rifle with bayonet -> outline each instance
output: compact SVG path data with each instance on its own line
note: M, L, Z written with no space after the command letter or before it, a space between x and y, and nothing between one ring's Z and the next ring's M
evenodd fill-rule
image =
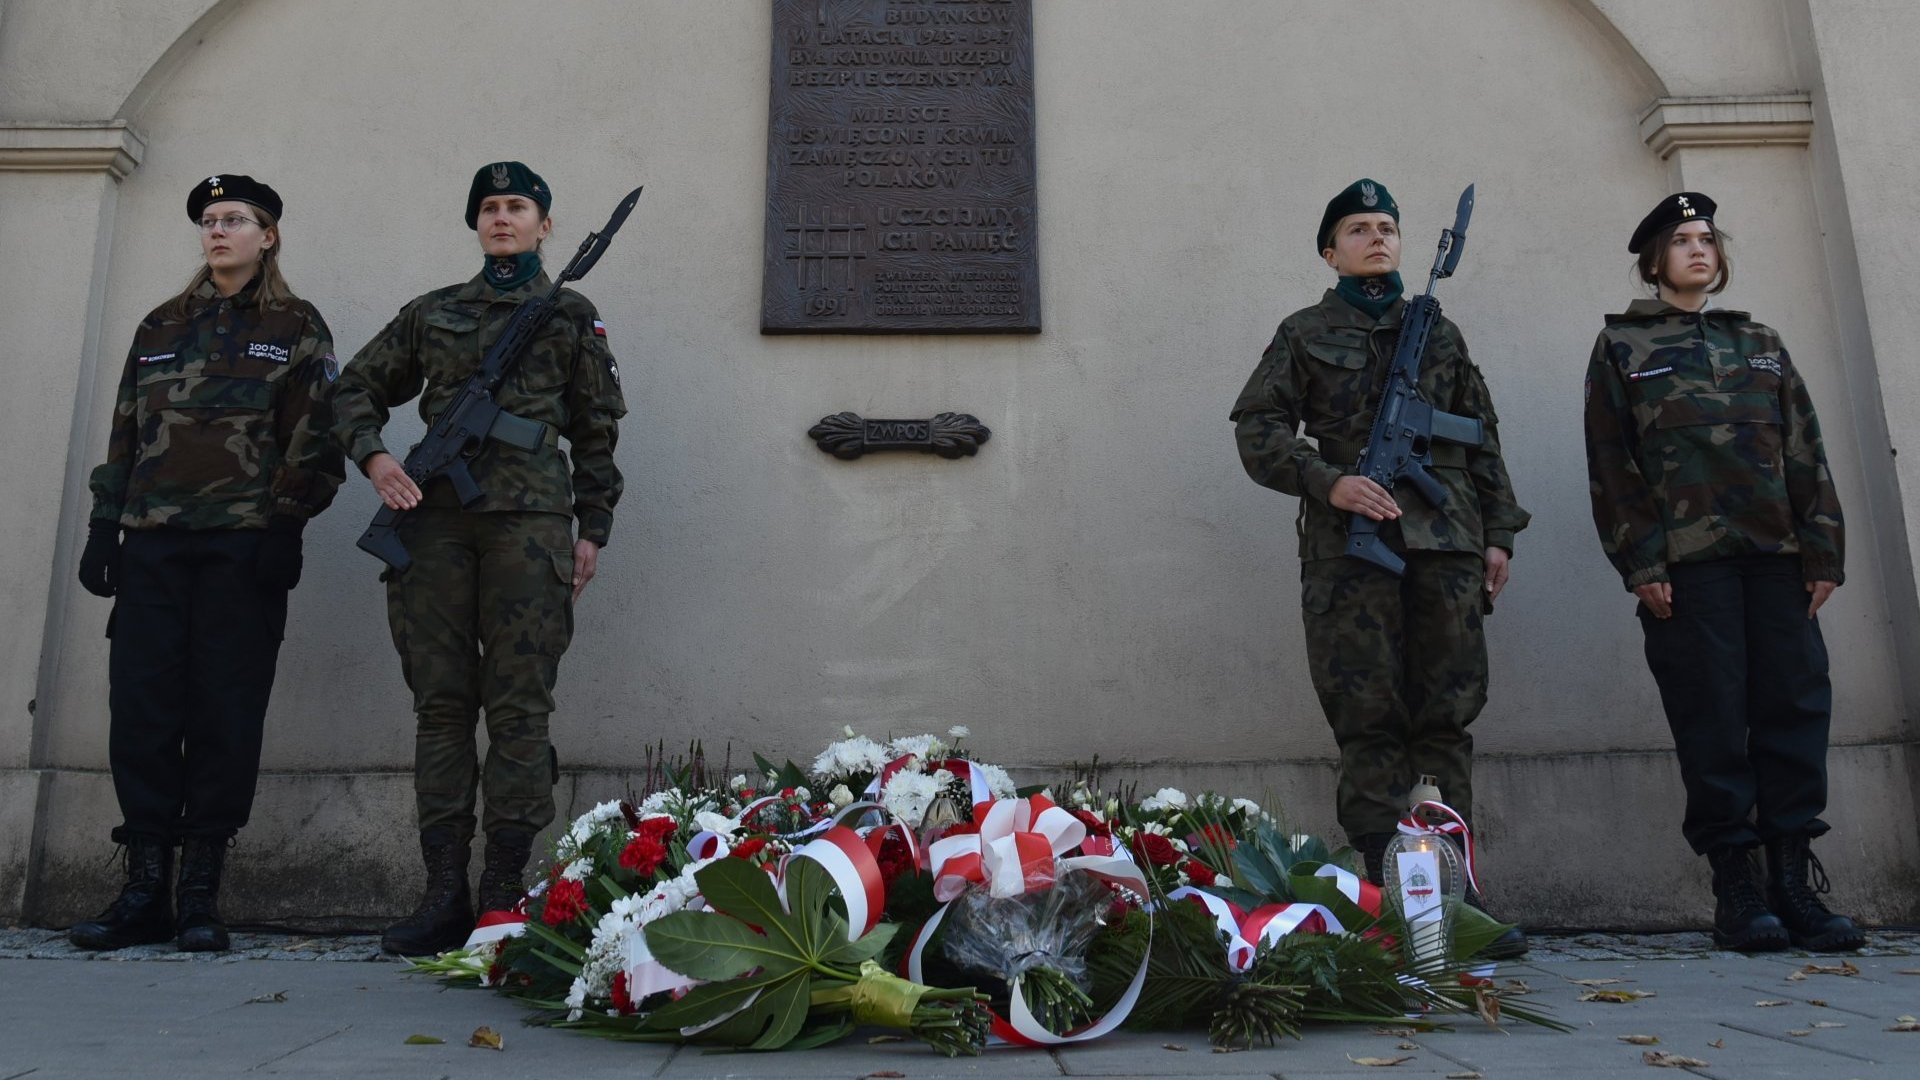
M485 496L470 472L470 463L493 440L528 451L538 450L547 439L546 425L506 412L495 400L496 393L555 310L563 286L584 277L599 259L640 198L642 188L636 188L618 205L602 230L590 234L544 296L530 298L518 305L502 334L490 345L477 370L461 384L450 403L435 416L425 437L410 450L402 466L409 477L423 490L431 479L446 477L463 507L471 507ZM382 506L356 546L381 559L397 573L407 571L412 561L397 531L406 511Z
M1367 446L1356 465L1357 471L1390 493L1403 478L1433 507L1444 507L1448 499L1446 488L1430 473L1433 440L1469 447L1481 447L1485 439L1482 421L1437 410L1418 395L1418 379L1430 332L1441 315L1434 293L1436 282L1453 274L1462 254L1476 189L1471 183L1461 194L1453 227L1443 231L1425 293L1407 303L1397 344ZM1397 575L1404 575L1405 561L1379 538L1382 523L1357 512L1350 515L1345 554L1374 564Z

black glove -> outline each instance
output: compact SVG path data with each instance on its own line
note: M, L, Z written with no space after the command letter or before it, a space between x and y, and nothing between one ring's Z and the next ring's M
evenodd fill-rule
M270 519L256 556L255 575L257 582L264 587L292 590L300 580L303 562L301 534L306 520L286 515L275 515Z
M88 538L81 557L78 574L79 581L88 592L100 597L111 597L115 595L119 570L120 553L119 526L115 521L93 520L88 525Z

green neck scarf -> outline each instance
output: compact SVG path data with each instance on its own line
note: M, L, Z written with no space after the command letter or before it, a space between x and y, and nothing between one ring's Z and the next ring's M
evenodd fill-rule
M538 252L525 252L513 256L495 257L489 256L485 258L482 274L487 283L499 292L508 292L531 280L540 273L542 265Z
M1383 275L1370 277L1340 276L1335 291L1342 299L1374 320L1379 320L1403 293L1402 278L1397 270Z

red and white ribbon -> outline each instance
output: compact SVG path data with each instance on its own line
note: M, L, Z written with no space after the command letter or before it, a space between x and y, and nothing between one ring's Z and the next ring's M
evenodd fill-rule
M1369 915L1378 918L1383 910L1383 896L1381 888L1339 866L1328 863L1319 866L1315 873L1316 877L1332 878L1340 893Z
M1185 900L1198 903L1214 916L1217 925L1227 937L1226 949L1230 970L1243 973L1251 968L1261 945L1272 945L1292 933L1337 934L1347 932L1335 913L1322 905L1307 903L1269 904L1248 913L1228 900L1191 886L1184 886L1167 893L1168 900Z
M979 884L999 899L1048 888L1063 874L1079 870L1145 899L1149 886L1140 868L1124 855L1061 856L1077 848L1085 836L1085 825L1041 796L1028 799L1001 800L975 807L980 833L943 838L927 848L937 898L947 901L919 931L904 961L907 978L923 983L923 952L950 908L950 901L970 884ZM1026 1004L1020 977L1011 981L1009 1016L992 1015L992 1035L1007 1043L1026 1046L1064 1045L1096 1039L1120 1027L1134 1007L1146 980L1151 943L1151 923L1147 949L1129 986L1107 1015L1068 1033L1052 1033L1034 1017Z
M967 781L974 806L991 801L993 797L985 777L965 758L949 758L942 760L925 760L923 768L929 775L941 769L945 769L954 775ZM864 793L866 799L879 800L887 783L895 775L916 759L917 755L906 755L889 762L870 783Z
M840 826L834 826L784 859L778 877L781 899L785 902L784 880L787 867L796 859L808 859L818 864L827 874L839 892L847 908L848 940L857 940L873 929L883 916L885 901L885 886L873 849L855 830Z
M1428 800L1415 805L1398 823L1399 834L1414 836L1429 835L1456 836L1460 838L1468 884L1476 893L1480 891L1475 870L1475 850L1472 835L1462 815L1442 802ZM1445 819L1438 824L1427 822L1421 812L1429 809Z

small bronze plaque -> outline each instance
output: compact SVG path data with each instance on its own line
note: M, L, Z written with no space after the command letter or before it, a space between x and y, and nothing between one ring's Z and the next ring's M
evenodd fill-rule
M773 0L773 45L762 332L1036 332L1041 328L1036 254L1032 0Z
M849 411L824 417L807 432L822 451L844 460L854 460L869 452L888 450L922 451L951 459L974 455L991 436L990 430L971 414L944 412L926 420L890 420L866 419Z

